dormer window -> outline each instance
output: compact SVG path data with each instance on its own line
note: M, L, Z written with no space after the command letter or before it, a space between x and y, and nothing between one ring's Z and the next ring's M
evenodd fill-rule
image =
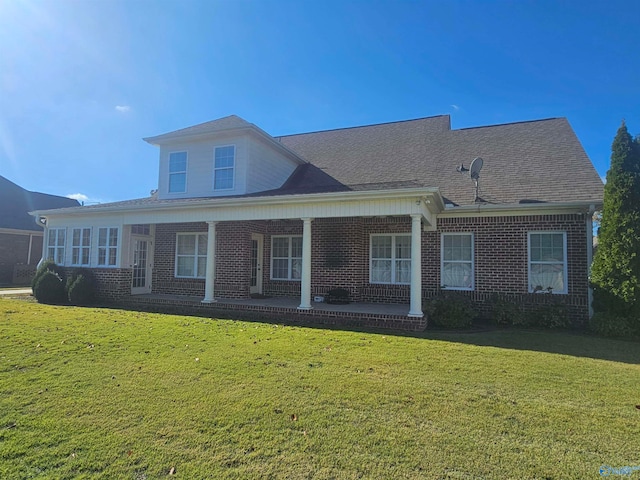
M186 192L186 182L187 160L187 152L174 152L169 154L169 186L168 193L182 193Z
M235 146L231 145L229 146L216 147L214 154L214 167L213 190L228 190L233 189L234 185L235 153Z

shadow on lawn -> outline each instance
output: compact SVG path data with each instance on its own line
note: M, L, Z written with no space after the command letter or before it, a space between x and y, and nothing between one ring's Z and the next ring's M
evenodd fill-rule
M458 331L431 329L421 332L415 332L359 327L360 326L296 322L281 318L275 319L253 312L225 311L220 317L212 316L210 312L180 312L181 308L172 308L168 306L143 308L119 305L101 305L100 308L194 316L276 324L309 328L358 332L390 336L391 335L499 348L544 352L632 364L640 364L640 342L636 341L604 338L580 332L572 332L498 328L487 326L483 326L475 330L465 331Z
M514 329L496 329L474 332L448 332L433 330L428 330L419 335L421 338L482 346L510 349L535 351L590 358L632 364L640 364L640 342L624 340L603 338L584 333Z

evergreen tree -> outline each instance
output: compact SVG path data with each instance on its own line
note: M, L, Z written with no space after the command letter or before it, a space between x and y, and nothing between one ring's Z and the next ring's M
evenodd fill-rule
M598 236L598 247L592 268L592 281L594 288L594 307L596 311L632 318L636 328L640 326L640 139L632 139L623 120L612 145L611 165L607 173L601 225Z

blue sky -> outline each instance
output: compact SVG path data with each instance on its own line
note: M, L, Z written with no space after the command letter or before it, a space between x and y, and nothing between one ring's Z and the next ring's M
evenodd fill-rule
M106 202L146 196L157 186L158 150L140 139L235 113L274 135L279 135L448 114L456 128L566 116L602 177L608 168L611 142L623 117L632 135L640 133L639 1L324 1L161 1L66 1L0 0L0 174L28 189L61 195L80 194L89 202Z

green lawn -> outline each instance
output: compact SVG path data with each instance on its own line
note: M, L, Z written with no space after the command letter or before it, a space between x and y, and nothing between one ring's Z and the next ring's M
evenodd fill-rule
M640 344L571 334L512 331L458 334L427 333L421 337L308 328L105 309L43 306L26 300L0 299L0 478L106 478L147 479L167 477L173 467L177 478L338 478L575 479L599 478L599 466L640 466L640 369Z

